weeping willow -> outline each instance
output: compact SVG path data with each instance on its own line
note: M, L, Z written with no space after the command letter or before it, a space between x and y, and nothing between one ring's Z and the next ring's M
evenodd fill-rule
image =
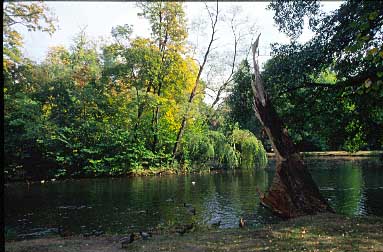
M214 159L220 164L225 162L226 155L227 149L227 141L225 135L220 132L216 131L213 131L209 130L207 134L207 138L212 141L215 150L215 154Z
M200 134L190 134L187 138L185 149L185 153L187 153L187 158L193 162L193 163L211 165L213 164L233 169L235 168L248 169L252 169L256 167L262 168L266 166L267 162L266 152L262 144L251 132L246 130L235 129L227 136L218 131L207 131Z
M254 134L247 130L234 129L230 138L233 144L234 148L240 152L240 162L239 167L245 169L251 169L255 167L261 167L261 168L265 167L267 163L267 159L266 152L261 141L256 138Z
M193 134L188 137L188 141L187 141L185 153L188 159L192 161L203 162L205 162L214 158L215 154L215 150L213 141L207 136L204 134Z

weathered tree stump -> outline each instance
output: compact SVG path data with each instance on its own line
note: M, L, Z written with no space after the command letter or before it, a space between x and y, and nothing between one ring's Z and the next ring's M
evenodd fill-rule
M276 168L276 172L271 186L267 194L260 194L261 203L265 206L269 208L275 213L283 217L289 218L322 212L334 212L327 202L321 195L318 188L304 164L303 160L291 139L288 135L287 131L272 105L270 100L264 90L264 85L260 75L258 63L256 59L256 53L259 41L259 35L252 47L253 57L254 73L251 84L254 97L254 102L253 106L256 116L264 127L273 147L277 161Z

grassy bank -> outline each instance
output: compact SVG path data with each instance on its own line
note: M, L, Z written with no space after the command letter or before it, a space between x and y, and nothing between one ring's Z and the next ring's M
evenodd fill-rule
M98 237L85 238L81 236L75 236L63 238L58 237L12 242L5 242L5 251L11 252L34 251L59 252L90 251L96 252L107 251L178 251L182 252L205 251L330 251L334 252L347 251L383 251L383 218L373 217L347 217L331 214L324 214L320 215L303 217L268 226L261 229L210 229L198 227L193 231L182 236L171 231L154 234L149 240L137 240L122 249L119 240L123 235L105 235Z

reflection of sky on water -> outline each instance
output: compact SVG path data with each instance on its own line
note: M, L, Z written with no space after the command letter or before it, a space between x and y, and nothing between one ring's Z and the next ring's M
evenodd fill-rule
M28 186L21 184L14 184L5 188L5 222L6 228L13 228L19 233L27 233L34 228L55 228L62 226L76 233L82 233L94 230L102 230L109 233L125 233L147 229L154 227L195 222L208 225L221 221L220 228L238 227L238 221L240 217L245 218L250 226L254 227L279 220L259 205L256 189L265 190L270 184L275 170L257 170L253 172L234 172L218 174L200 175L128 178L90 179L49 183L43 185L35 184ZM374 215L383 216L383 170L377 160L366 159L362 160L319 159L309 159L305 161L309 168L323 195L327 198L338 213L349 215ZM183 206L184 202L191 203L196 210L196 216L191 216ZM270 166L274 167L274 162L270 162Z

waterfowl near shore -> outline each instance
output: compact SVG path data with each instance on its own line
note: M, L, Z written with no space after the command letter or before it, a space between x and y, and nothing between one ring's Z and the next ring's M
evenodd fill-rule
M146 240L153 235L150 233L145 232L141 231L139 232L141 237L145 240Z
M121 247L124 248L126 248L127 245L131 243L135 240L135 236L134 233L131 233L129 237L123 237L122 240L121 238L119 242L121 243Z
M176 230L176 232L177 233L182 236L183 235L186 233L186 229L180 229Z
M105 234L105 232L101 230L95 230L91 232L93 233L92 234L95 236L100 236L104 234Z
M245 227L246 223L244 219L241 217L239 221L239 227L241 228Z

